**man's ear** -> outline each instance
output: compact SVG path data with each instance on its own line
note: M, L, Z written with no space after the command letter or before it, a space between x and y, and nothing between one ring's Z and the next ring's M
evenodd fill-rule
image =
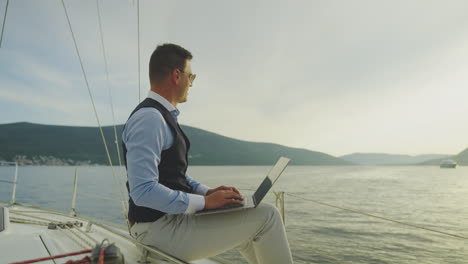
M171 80L173 84L179 84L180 78L180 71L177 69L173 69L173 71L171 73Z

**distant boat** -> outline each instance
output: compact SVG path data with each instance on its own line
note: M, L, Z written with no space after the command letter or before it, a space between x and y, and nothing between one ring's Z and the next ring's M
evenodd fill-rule
M445 160L440 164L440 168L456 168L457 164L454 160Z

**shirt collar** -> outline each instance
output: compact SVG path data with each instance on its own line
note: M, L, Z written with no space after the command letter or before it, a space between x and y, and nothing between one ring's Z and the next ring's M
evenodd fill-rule
M150 98L156 101L165 107L173 116L177 117L180 113L180 111L175 107L166 99L160 95L155 92L150 90L148 94L148 98Z

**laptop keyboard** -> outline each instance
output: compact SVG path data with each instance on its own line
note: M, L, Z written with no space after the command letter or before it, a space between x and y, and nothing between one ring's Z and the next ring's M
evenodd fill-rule
M242 203L240 204L227 204L224 206L219 209L225 209L234 208L241 207L245 204Z
M222 210L227 209L242 207L244 206L244 203L243 200L241 204L228 204L222 207L218 208L210 209L206 209L202 210L202 212L206 212Z

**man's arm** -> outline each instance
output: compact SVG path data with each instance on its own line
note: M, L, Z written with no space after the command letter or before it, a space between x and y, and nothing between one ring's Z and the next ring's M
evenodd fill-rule
M187 175L185 175L189 185L193 188L193 189L192 193L201 195L205 196L210 189L209 187L197 181L191 177L190 177L188 173L185 174Z
M193 193L204 195L205 201L205 209L213 209L217 208L222 207L227 204L234 203L240 203L243 199L238 190L234 187L220 186L214 189L210 189L209 187L202 184L198 182L192 178L187 174L185 174L190 186L193 188Z
M215 192L223 190L228 191L232 191L240 195L240 193L237 188L233 187L225 186L223 185L213 189L211 189L207 186L200 183L191 177L186 173L186 178L189 184L193 189L193 193L201 195L207 196Z
M171 214L193 213L204 208L205 204L204 197L200 195L187 193L170 189L158 182L159 176L158 165L160 162L161 153L165 148L168 143L173 144L167 141L165 127L171 133L165 121L160 113L156 109L150 108L143 108L136 112L129 120L126 125L123 139L127 149L127 165L128 179L130 190L130 195L136 205L150 208Z

